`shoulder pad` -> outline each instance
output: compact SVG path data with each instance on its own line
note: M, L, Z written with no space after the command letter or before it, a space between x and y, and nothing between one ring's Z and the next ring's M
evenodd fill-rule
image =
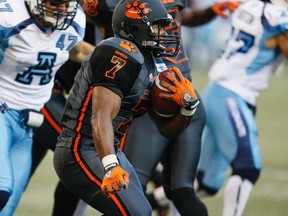
M288 11L281 7L270 4L266 4L265 10L264 12L264 16L267 21L268 25L269 26L265 25L264 26L267 30L275 32L274 33L274 35L280 34L288 31Z

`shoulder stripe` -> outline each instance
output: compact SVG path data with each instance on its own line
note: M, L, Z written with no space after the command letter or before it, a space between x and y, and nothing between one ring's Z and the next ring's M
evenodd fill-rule
M73 21L71 25L80 36L82 38L84 38L85 33L85 29L80 26L77 22Z

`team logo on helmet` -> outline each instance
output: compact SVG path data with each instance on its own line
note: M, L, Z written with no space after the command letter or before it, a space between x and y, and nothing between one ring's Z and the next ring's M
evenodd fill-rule
M121 47L125 49L130 52L137 52L135 45L132 45L129 41L125 41L121 40L119 44L120 46Z
M129 9L126 11L126 15L128 18L137 19L142 19L142 15L148 14L151 10L151 9L146 7L147 3L143 3L139 4L138 0L136 0L132 3L130 3L130 2L126 4L126 8Z

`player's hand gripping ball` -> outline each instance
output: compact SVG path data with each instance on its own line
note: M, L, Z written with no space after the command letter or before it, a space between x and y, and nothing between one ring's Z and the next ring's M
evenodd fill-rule
M167 79L165 75L163 74L167 74L169 73L175 76L175 74L171 67L168 69L163 71L159 73L157 77L155 79L152 86L151 96L152 102L152 106L157 114L162 117L169 117L173 116L178 113L180 108L181 108L176 102L159 97L160 92L161 93L168 93L171 91L160 84L161 81L170 82L171 84L171 81Z
M177 67L173 67L163 71L159 73L157 77L156 77L152 86L151 94L152 106L154 110L159 116L166 117L170 117L178 113L182 107L184 108L188 108L192 107L193 109L199 104L199 100L194 90L192 83L184 77Z

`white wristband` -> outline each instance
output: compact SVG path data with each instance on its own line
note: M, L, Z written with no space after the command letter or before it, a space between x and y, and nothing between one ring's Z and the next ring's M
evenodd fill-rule
M115 154L109 154L108 156L107 154L104 158L103 156L102 163L104 167L104 169L106 169L110 167L110 165L112 166L116 164L119 165L118 159L117 158Z
M187 116L192 116L195 112L197 108L196 106L194 109L190 110L188 110L183 107L181 107L180 112L182 115Z

